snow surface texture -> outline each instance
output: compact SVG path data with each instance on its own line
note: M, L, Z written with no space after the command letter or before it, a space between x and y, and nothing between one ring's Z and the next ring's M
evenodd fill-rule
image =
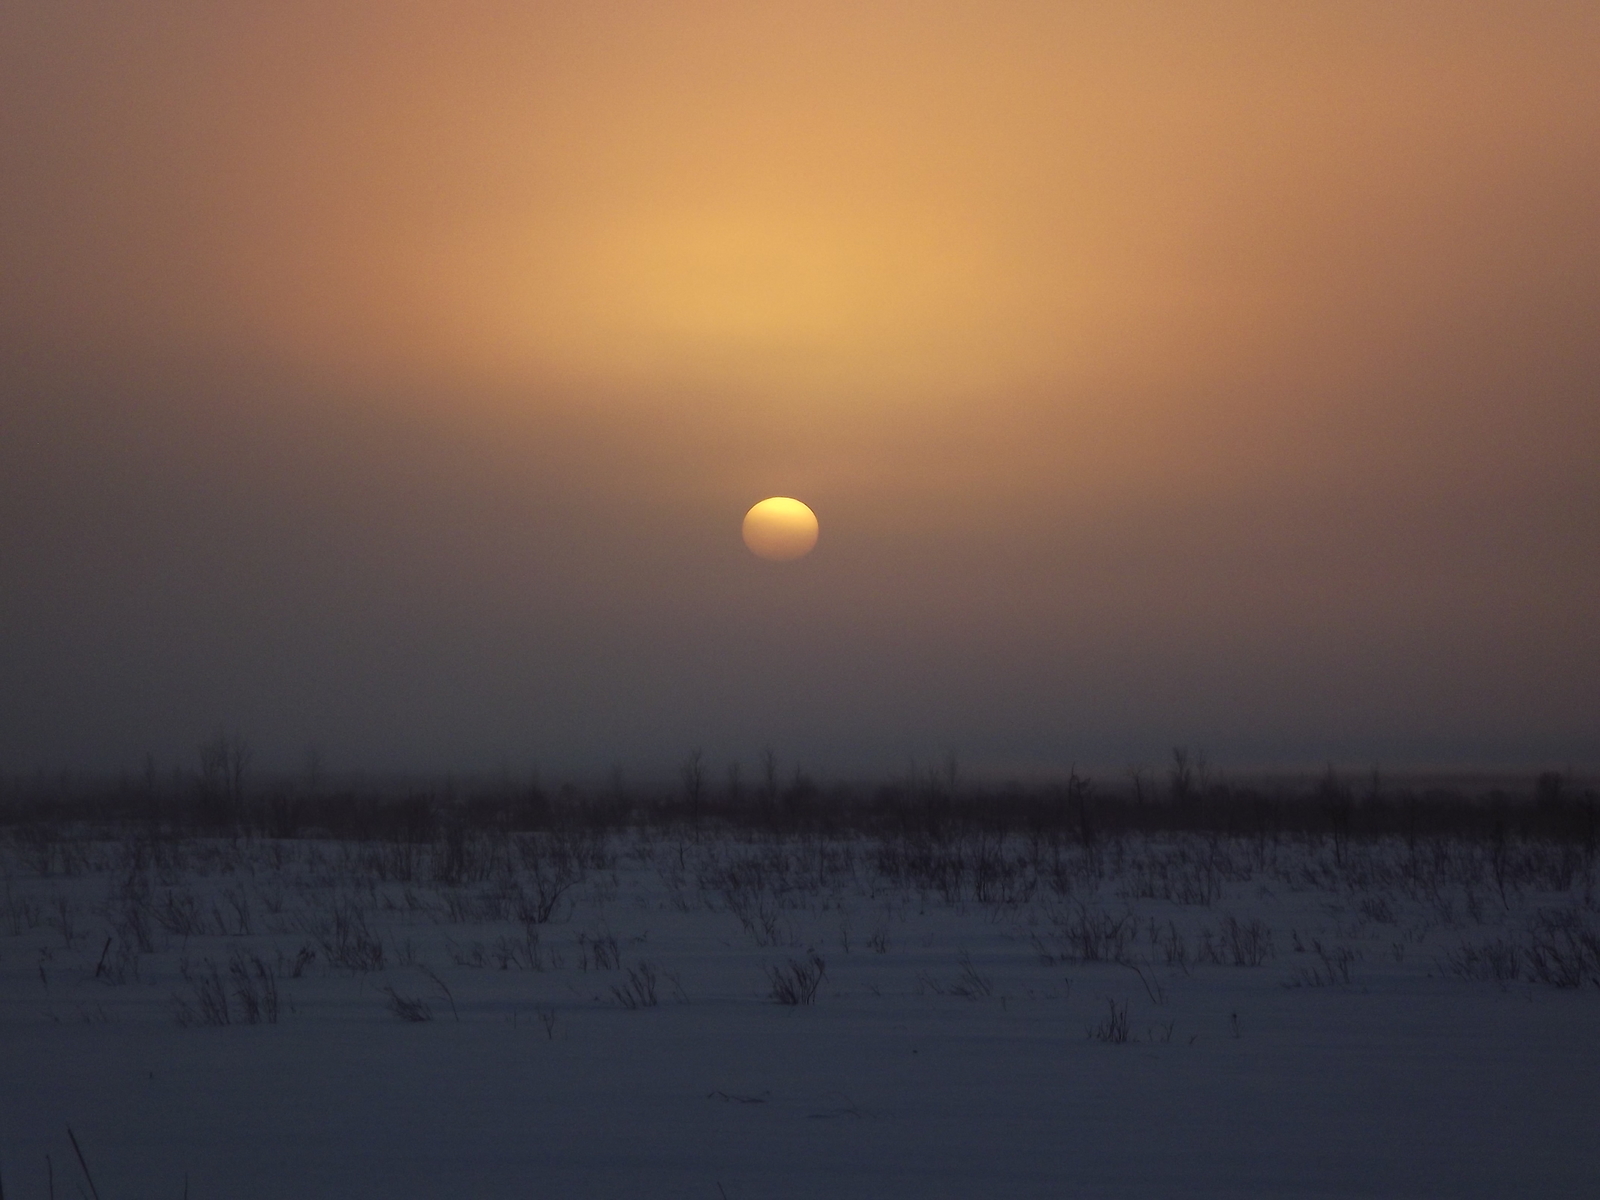
M1600 1196L1600 922L1596 862L1578 846L1197 836L1121 837L1091 845L978 837L826 840L710 833L454 835L423 845L256 839L108 840L58 829L18 831L0 847L0 1177L9 1200L89 1191L66 1131L73 1128L101 1198L437 1197L883 1197Z

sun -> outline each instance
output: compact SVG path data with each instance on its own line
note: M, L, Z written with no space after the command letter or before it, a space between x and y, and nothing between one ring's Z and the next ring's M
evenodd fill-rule
M756 556L773 561L785 561L799 558L809 553L817 544L819 527L816 515L809 506L798 500L786 497L774 497L763 500L751 507L744 517L742 529L744 543Z

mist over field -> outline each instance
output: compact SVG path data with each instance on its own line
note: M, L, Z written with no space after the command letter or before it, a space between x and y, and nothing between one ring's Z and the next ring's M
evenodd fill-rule
M1179 744L1236 764L1557 767L1597 761L1600 381L1593 13L1585 5L1217 6L1213 9L945 5L468 7L371 15L357 5L169 6L162 21L82 6L13 6L0 24L0 768L15 772L183 766L218 728L248 737L262 766L296 769L310 747L346 770L671 771L688 749L749 761L766 745L825 772L883 772L948 754L997 772L1158 761ZM820 514L819 549L791 565L753 561L737 538L744 509L768 495L798 495Z

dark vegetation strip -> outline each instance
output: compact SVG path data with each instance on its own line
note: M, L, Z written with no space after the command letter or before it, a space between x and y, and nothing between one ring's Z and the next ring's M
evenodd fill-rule
M1137 774L1108 783L1077 774L1041 784L959 785L952 771L919 779L822 785L799 772L785 785L707 787L699 773L686 772L683 786L635 789L510 783L314 786L301 783L208 778L205 774L41 781L0 780L0 826L23 827L66 820L135 829L148 836L225 835L448 844L474 831L603 833L628 829L695 830L842 837L854 835L954 838L975 834L1044 836L1090 845L1102 838L1170 833L1209 834L1233 837L1314 836L1341 842L1383 838L1547 841L1581 845L1592 855L1600 838L1600 793L1551 771L1520 787L1422 786L1327 774L1307 783L1254 784L1197 779L1180 759L1159 782Z

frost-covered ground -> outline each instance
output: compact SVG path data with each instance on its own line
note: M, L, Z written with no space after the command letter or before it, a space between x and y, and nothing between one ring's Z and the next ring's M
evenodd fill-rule
M1099 839L749 836L743 833L457 834L421 846L320 840L116 838L59 828L21 828L0 841L0 1177L9 1200L88 1191L66 1130L74 1130L102 1198L189 1197L726 1197L1407 1196L1600 1196L1600 868L1580 845L1157 835Z

